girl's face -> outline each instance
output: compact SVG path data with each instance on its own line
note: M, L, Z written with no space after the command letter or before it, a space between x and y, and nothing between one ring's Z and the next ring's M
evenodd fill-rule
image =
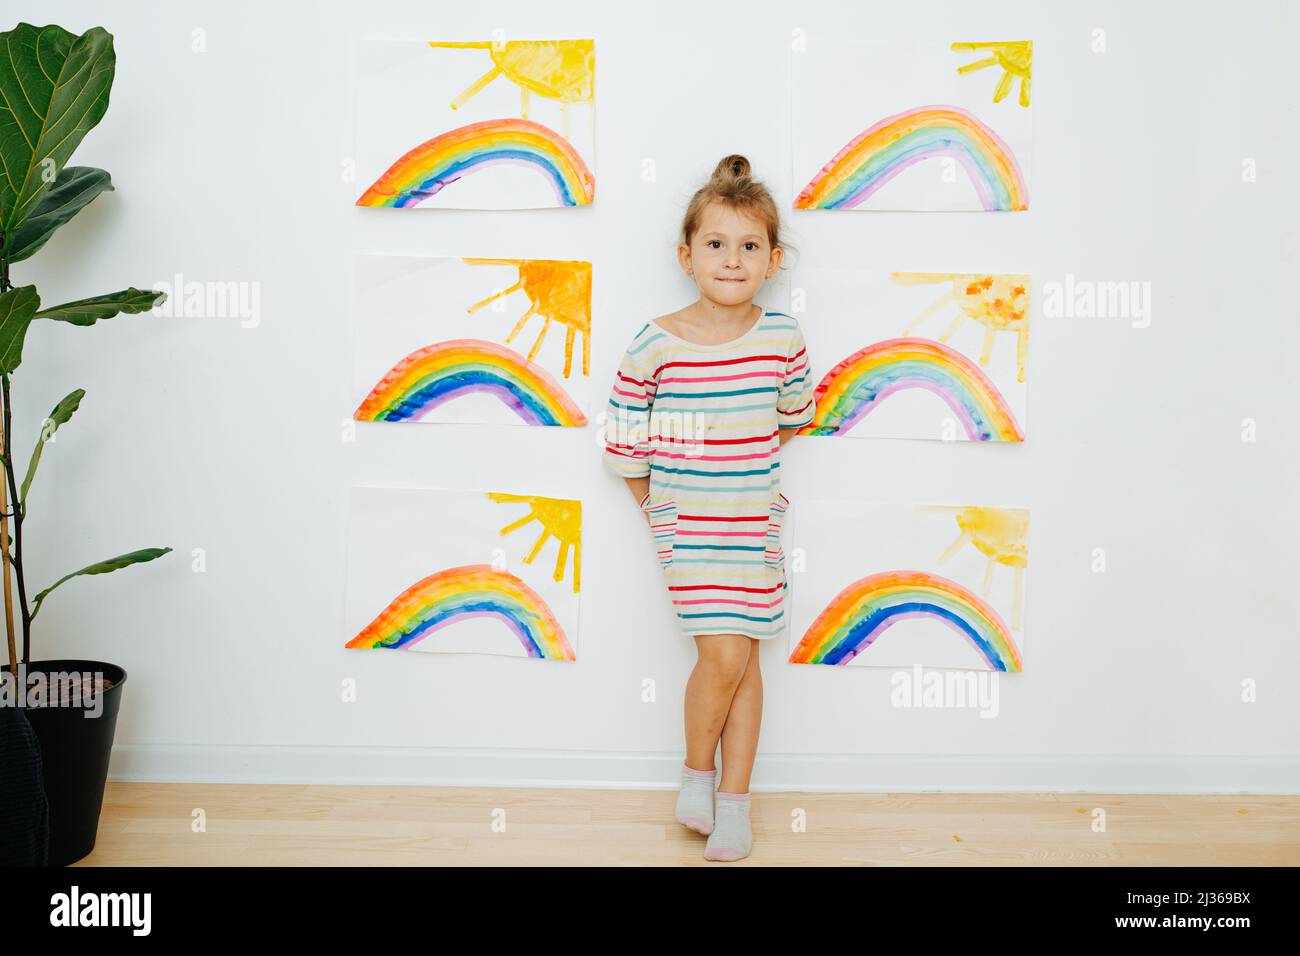
M679 260L684 270L693 277L703 297L723 305L741 304L752 299L758 292L765 280L775 273L781 261L782 249L769 244L765 227L761 222L746 214L721 203L713 202L706 207L701 217L700 224L689 245L679 244Z

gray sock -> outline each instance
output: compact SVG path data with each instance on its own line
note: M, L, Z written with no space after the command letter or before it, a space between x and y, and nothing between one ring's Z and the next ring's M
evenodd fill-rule
M681 788L677 799L675 816L677 820L687 827L703 835L709 835L714 827L714 788L717 769L709 771L694 770L682 763Z
M704 856L706 860L723 861L735 861L748 856L752 849L752 835L750 819L750 793L739 794L719 791L716 795L716 824L707 842Z

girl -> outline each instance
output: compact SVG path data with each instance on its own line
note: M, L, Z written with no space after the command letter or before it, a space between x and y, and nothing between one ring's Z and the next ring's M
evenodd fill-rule
M749 780L758 740L762 703L758 643L783 634L787 591L781 533L789 500L780 491L780 447L814 416L813 382L801 331L794 317L756 305L752 298L779 267L783 256L777 208L766 187L751 178L748 160L734 154L723 159L687 207L678 253L680 266L699 288L699 299L682 309L649 322L637 333L622 360L611 395L603 460L626 481L648 518L667 585L682 631L694 639L699 654L685 694L686 755L675 815L688 828L709 836L704 855L709 860L738 860L750 853ZM723 773L714 799L714 754L721 738Z

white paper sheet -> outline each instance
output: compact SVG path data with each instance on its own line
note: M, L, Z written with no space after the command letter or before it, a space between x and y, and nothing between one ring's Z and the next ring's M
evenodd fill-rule
M357 41L354 56L357 205L411 204L394 208L522 209L591 204L594 197L594 40L515 41L508 38L496 54L485 37L480 47L455 48L418 41L366 38Z
M1024 441L1026 422L1028 337L1031 316L1029 275L957 274L846 269L798 268L791 279L793 309L803 329L818 394L816 428L805 433L812 436L909 438L968 441Z
M522 495L522 500L495 501L485 492L364 486L351 488L346 607L345 644L359 637L408 589L439 574L439 585L418 590L405 608L398 609L370 634L400 637L428 619L424 636L394 648L434 653L474 653L556 660L575 659L578 643L581 523L581 501ZM485 595L477 616L460 596L471 590ZM527 639L532 635L540 654L529 653ZM501 530L517 522L517 527L502 535Z
M422 257L356 256L355 261L354 331L355 335L354 417L361 421L406 422L467 422L492 424L585 425L590 392L590 262L548 260L490 260ZM399 379L396 367L412 370ZM428 369L417 377L417 366Z
M1024 669L1028 510L1016 508L948 505L898 505L846 500L800 499L793 504L791 557L793 604L788 644L794 663L835 663L829 658L814 659L821 648L856 647L856 656L843 655L844 666L926 666L1014 672ZM855 643L873 627L865 624L857 638L850 637L853 621L870 617L880 628L871 642ZM963 622L984 640L985 650L960 626ZM856 614L834 612L838 598ZM954 617L935 613L935 607L946 607ZM893 581L882 576L897 573Z
M957 33L927 30L913 43L843 41L818 34L790 51L794 194L796 208L824 208L835 200L858 210L1011 210L1029 207L1032 106L1021 106L1018 79L1001 102L993 102L1001 77L1008 72L1000 62L960 75L959 67L998 56L1001 50L952 50L952 43L986 39ZM877 130L834 165L832 176L849 177L835 189L829 179L818 189L814 181L855 139L877 126Z

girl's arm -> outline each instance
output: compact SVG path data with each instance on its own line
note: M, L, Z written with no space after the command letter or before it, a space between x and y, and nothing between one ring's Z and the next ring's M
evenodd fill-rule
M650 415L657 384L642 366L637 354L629 350L621 360L610 395L605 432L603 459L606 466L624 479L635 500L640 504L649 495L652 451L648 436Z
M815 414L815 388L802 330L796 325L789 344L784 378L779 390L776 406L778 414L779 434L781 445L793 437L799 428L812 422Z
M650 479L647 475L646 477L625 477L625 481L635 500L639 503L643 501L649 494Z

